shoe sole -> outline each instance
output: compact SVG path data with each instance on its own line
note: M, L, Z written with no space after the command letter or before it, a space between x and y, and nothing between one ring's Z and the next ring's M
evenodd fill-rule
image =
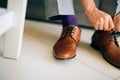
M56 57L53 55L55 59L62 60L68 60L73 58L77 55L72 56L74 57L66 58L60 58Z

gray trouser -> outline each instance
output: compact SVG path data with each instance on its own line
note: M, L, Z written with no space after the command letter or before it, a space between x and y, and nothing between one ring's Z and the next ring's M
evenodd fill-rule
M58 15L74 15L75 13L74 12L74 8L73 3L75 2L72 2L77 0L47 0L48 2L48 4L46 6L46 10L47 14L46 12L47 17L50 17ZM120 0L99 0L99 9L106 12L112 16L113 16L119 12L120 10Z

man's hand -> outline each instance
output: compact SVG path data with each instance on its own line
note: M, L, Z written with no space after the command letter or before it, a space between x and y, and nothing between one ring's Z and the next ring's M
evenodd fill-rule
M96 31L97 30L103 30L108 31L112 29L114 29L114 23L115 22L116 23L118 19L118 17L116 16L114 21L113 23L113 21L110 15L98 9L95 4L94 0L80 0L81 3L84 9L86 16L87 14L88 19L94 27ZM120 24L120 20L119 18L119 22ZM117 26L119 25L117 24L116 24ZM120 31L120 28L119 29Z
M113 20L115 27L114 29L116 29L114 30L120 32L120 13L114 17Z
M95 30L104 30L104 31L108 31L114 28L114 24L113 21L110 15L102 11L100 11L101 10L95 9L95 10L89 10L86 12L86 15L87 15L89 21L90 21L92 25L93 25ZM117 22L118 19L118 17L115 18L115 22ZM119 15L119 23L120 23L120 15ZM119 27L119 30L120 30L120 27ZM118 26L118 24L116 24ZM120 26L120 25L119 26Z

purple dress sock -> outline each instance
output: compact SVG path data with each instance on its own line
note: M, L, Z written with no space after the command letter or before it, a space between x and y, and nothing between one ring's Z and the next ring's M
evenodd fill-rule
M78 26L78 22L76 17L74 16L76 15L61 15L61 18L63 27L67 27L65 26L70 25Z
M50 20L61 20L62 22L62 26L65 27L69 25L79 26L78 25L78 21L75 15L59 15L51 17L50 16Z

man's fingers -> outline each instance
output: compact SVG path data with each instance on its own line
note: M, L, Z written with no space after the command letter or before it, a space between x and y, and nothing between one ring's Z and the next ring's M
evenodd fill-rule
M108 19L106 17L106 21L105 19L103 27L104 31L108 31L108 26L109 28L108 23Z
M120 32L120 24L119 23L115 23L115 30L119 32Z
M96 24L92 24L94 25L94 29L97 30L98 30L99 22L94 23Z
M113 19L113 20L115 27L114 29L116 29L114 30L120 32L120 17L119 16L115 16Z
M98 30L103 30L103 26L104 22L103 18L100 18L99 24L98 28L100 29Z
M111 30L114 29L114 23L111 17L109 20L109 29L107 30Z

